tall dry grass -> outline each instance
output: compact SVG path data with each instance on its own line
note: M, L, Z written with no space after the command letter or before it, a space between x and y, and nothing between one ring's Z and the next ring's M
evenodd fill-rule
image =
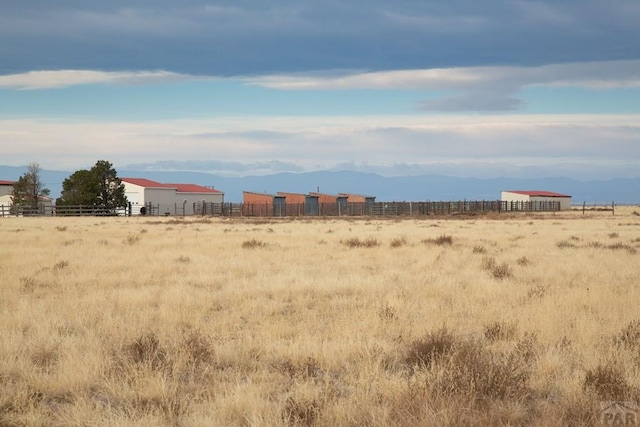
M507 216L495 218L385 220L381 219L255 220L147 218L5 218L0 220L0 425L173 425L188 426L211 425L397 425L597 425L600 400L639 401L640 371L640 252L640 217L620 208L614 217L605 213Z

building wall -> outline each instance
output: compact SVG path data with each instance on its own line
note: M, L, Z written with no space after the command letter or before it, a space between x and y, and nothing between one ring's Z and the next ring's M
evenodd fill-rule
M347 203L365 203L367 196L361 195L352 194L344 193L339 193L339 196L342 196L347 198Z
M273 210L274 196L269 194L248 192L243 192L243 215L248 216L273 216Z
M572 203L572 197L555 197L531 196L523 194L506 191L501 191L501 201L513 202L520 201L520 202L539 201L551 201L560 202L560 210L567 210L571 209Z
M304 204L306 199L306 195L297 193L278 192L277 195L286 197L286 203L290 205L299 204Z
M501 194L501 200L509 202L516 201L526 202L530 201L530 197L531 196L527 195L506 191L502 191Z
M269 194L258 193L250 192L243 192L243 203L248 204L273 204L273 195Z
M318 199L318 203L322 205L323 204L336 204L337 202L337 196L335 195L326 194L322 193L309 193L309 195L316 196Z
M168 213L172 215L176 214L176 206L180 209L181 214L183 199L179 200L176 196L176 190L172 188L145 188L144 193L144 200L145 204L151 204L153 207L158 209L158 214L163 215ZM135 214L135 209L132 210Z
M138 213L138 211L134 208L137 206L143 206L145 203L144 197L145 195L145 188L134 184L123 181L125 188L125 195L130 203L131 202L135 212Z
M0 197L5 196L9 196L12 194L13 190L13 185L0 185Z

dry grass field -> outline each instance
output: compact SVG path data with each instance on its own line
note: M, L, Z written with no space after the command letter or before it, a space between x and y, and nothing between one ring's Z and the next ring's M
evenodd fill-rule
M640 401L640 206L608 212L529 214L458 218L269 220L202 218L0 218L0 426L264 426L315 425L320 426L599 425L601 401Z

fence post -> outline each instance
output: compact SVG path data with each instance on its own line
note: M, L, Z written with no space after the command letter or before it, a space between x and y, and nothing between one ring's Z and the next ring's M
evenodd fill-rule
M613 200L612 203L612 215L615 215L615 204Z

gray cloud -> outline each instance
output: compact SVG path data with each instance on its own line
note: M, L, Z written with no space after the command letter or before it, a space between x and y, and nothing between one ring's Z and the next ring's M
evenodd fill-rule
M488 94L472 94L442 98L438 99L420 102L417 107L418 110L425 111L455 112L464 111L477 111L481 112L500 111L512 111L520 109L524 106L524 102L516 97L502 96Z
M161 69L184 74L245 75L312 70L347 69L379 70L515 64L523 65L639 58L640 8L637 2L625 0L568 2L542 1L463 0L454 2L399 0L391 3L380 0L305 2L291 0L234 2L193 0L180 2L139 0L111 1L33 0L28 2L9 2L4 5L0 19L0 52L3 58L0 74L46 69L140 70Z

